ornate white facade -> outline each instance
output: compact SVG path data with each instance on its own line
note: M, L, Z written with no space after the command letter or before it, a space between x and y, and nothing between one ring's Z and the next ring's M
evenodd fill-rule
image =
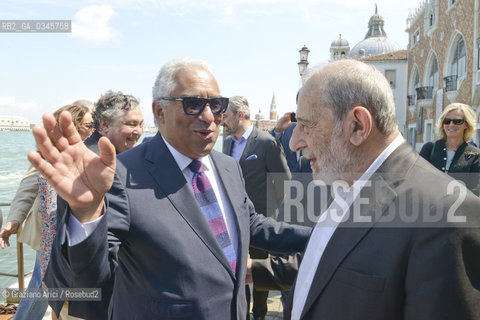
M0 130L24 131L29 131L30 129L30 122L31 121L26 118L15 116L4 116L0 115Z

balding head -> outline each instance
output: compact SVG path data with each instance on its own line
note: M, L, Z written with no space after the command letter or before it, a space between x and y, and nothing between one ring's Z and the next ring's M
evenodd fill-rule
M312 103L330 107L337 121L342 121L347 113L356 106L362 106L368 109L374 118L376 127L382 134L387 135L393 132L397 129L397 125L393 95L390 85L384 76L375 68L360 61L347 59L333 62L321 69L311 75L300 92L299 103L304 99L308 98Z

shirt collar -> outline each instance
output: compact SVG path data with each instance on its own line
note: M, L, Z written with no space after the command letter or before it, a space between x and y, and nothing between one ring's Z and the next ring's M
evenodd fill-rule
M405 140L401 134L399 133L397 137L391 142L373 162L360 178L354 182L352 186L344 192L340 192L335 195L339 196L344 199L354 199L365 185L371 177L379 168L388 157L402 144Z
M248 129L245 131L240 140L239 140L234 136L232 136L233 140L234 138L236 142L244 141L248 140L248 139L251 134L253 130L253 125L250 125Z
M181 153L168 143L162 135L162 138L173 157L181 171L183 172L193 160L193 159L190 158ZM211 169L211 164L208 156L206 156L198 159L197 160L201 161L203 165L205 170L207 171Z

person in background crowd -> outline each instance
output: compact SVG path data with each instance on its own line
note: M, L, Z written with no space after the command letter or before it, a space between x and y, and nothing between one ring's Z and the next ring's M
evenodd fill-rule
M136 146L137 143L143 132L143 124L144 118L138 100L131 95L126 95L121 92L108 91L101 96L95 105L95 109L93 114L95 131L90 138L85 141L86 146L96 153L100 153L97 146L99 139L103 136L107 137L114 146L117 154L123 152Z
M480 194L480 149L468 143L471 141L476 129L475 113L469 105L458 103L452 103L446 107L440 116L437 123L439 131L439 139L434 142L428 142L424 144L419 154L438 169L466 183L468 188L478 195Z
M19 226L25 221L24 228L17 241L27 244L37 251L36 261L28 289L41 289L42 281L50 255L52 241L55 234L56 216L56 194L35 168L31 167L23 178L12 202L6 224L0 232L0 247L4 249L5 245L9 246L9 239L11 235L17 233ZM58 124L60 112L67 111L71 114L74 125L83 141L93 133L93 120L91 111L87 106L78 104L70 104L59 109L53 114ZM43 318L48 305L46 299L26 299L20 301L14 320L25 319L34 320ZM53 313L51 318L56 319Z
M306 173L311 173L312 171L309 160L304 157L303 156L301 151L294 152L290 149L289 144L293 131L297 125L296 122L292 122L292 114L295 115L295 112L286 112L283 116L279 118L274 128L270 132L273 136L281 142L287 161L291 173L303 172Z
M257 212L270 217L274 215L283 199L284 193L284 181L290 180L290 172L281 145L268 133L260 130L250 122L250 110L247 98L240 96L232 96L229 100L229 105L223 116L221 124L229 135L225 140L223 146L223 153L231 156L239 162L245 182L245 189ZM267 313L268 291L258 291L253 283L253 305L252 312L254 320L263 320ZM254 247L249 247L250 258L268 258L268 252ZM250 290L248 284L246 287L247 307L250 307ZM247 320L251 318L248 311Z
M135 147L143 132L143 116L138 99L132 96L109 90L95 103L93 125L95 130L89 139L85 140L85 145L95 153L99 154L98 141L103 136L107 137L114 146L117 154ZM68 302L68 308L63 307L61 313L63 318L70 317L76 317L88 319L107 319L109 303L111 298L113 287L113 278L101 286L102 292L102 297L101 301L72 301ZM66 204L64 200L59 198L58 205L58 209L61 213L65 210Z

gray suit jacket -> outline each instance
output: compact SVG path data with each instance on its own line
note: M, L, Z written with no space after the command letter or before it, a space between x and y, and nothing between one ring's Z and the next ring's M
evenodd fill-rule
M261 213L267 216L272 216L282 201L284 196L284 181L289 180L291 176L281 144L267 132L260 130L254 126L243 153L239 161L245 182L246 192L253 203L257 212ZM233 140L231 135L225 139L223 146L223 153L231 156Z
M95 231L84 241L72 247L66 244L68 233L65 228L71 213L66 212L60 222L52 256L53 265L49 270L57 284L69 287L98 287L115 273L114 293L110 307L112 319L242 319L246 317L245 283L247 253L249 241L268 250L290 251L303 250L311 229L279 223L256 213L245 191L240 168L235 160L212 150L211 158L228 195L235 215L239 240L237 275L233 273L229 264L202 213L187 182L161 137L158 133L153 139L119 155L114 183L107 196L107 211Z
M317 269L301 316L302 320L327 319L388 320L480 319L480 222L478 211L480 200L470 192L463 194L448 194L447 190L454 179L439 171L414 152L408 144L404 143L389 156L372 179L372 187L365 187L360 194L360 199L370 199L369 203L362 203L359 207L361 216L378 216L369 223L355 224L350 219L339 225L326 247ZM276 273L278 268L283 272L296 269L287 264L275 263L256 271ZM468 224L446 223L445 219L452 213L455 217L466 216ZM284 319L291 319L293 289L286 304ZM292 279L280 273L281 277L269 278L278 281ZM440 221L427 222L436 216Z

